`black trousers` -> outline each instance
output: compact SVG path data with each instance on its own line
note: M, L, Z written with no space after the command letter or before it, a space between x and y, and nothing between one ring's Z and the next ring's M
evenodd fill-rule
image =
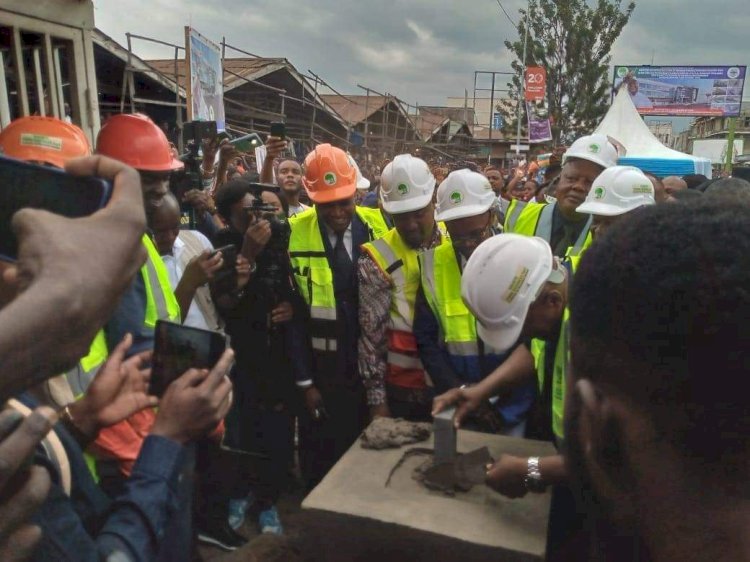
M314 420L304 408L299 420L300 440L300 466L303 478L308 489L315 487L356 440L366 425L368 419L364 388L360 385L349 387L343 385L339 387L319 388L327 415L326 419Z

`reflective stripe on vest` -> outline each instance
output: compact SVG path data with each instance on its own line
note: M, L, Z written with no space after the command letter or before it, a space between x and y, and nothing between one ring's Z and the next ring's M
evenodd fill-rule
M564 420L565 396L567 373L567 367L569 360L569 346L568 329L570 312L566 306L563 315L559 338L556 346L552 377L551 409L552 413L552 429L555 436L560 440L564 439ZM545 359L546 341L534 338L531 345L531 351L535 361L540 392L542 391L546 375L545 370ZM581 256L570 257L570 272L574 274ZM569 283L573 280L569 279Z
M154 328L157 320L168 320L174 322L181 322L180 308L170 284L168 272L163 261L149 236L144 234L142 242L147 251L147 259L141 270L141 275L143 276L147 299L144 323L148 328Z
M93 380L102 364L107 360L108 354L108 350L104 331L100 330L97 334L89 349L88 354L80 360L78 365L66 373L66 378L73 395L77 399L83 395Z
M467 356L479 356L479 351L477 343L476 320L461 299L461 274L452 244L449 241L420 255L422 287L428 304L438 321L441 337L449 352L454 355Z
M416 339L413 333L413 326L416 297L420 283L419 252L406 244L395 227L387 233L384 237L364 245L362 249L367 252L391 282L390 323L388 333L388 346L386 382L395 386L407 388L424 388L433 385L419 358ZM445 237L441 235L441 243L445 241Z
M506 220L504 226L504 232L515 232L516 223L527 203L516 199L514 199L510 204L506 214Z
M333 272L328 261L318 219L317 210L312 208L289 219L291 230L289 245L289 255L296 284L310 311L312 344L314 350L321 352L336 352L338 343L333 336L337 317L335 295L333 281ZM370 231L370 239L383 236L388 230L379 209L373 209L356 207L356 213Z

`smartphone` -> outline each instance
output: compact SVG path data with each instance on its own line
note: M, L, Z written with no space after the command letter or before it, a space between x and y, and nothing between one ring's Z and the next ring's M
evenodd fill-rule
M190 327L162 320L158 320L155 327L155 341L149 390L150 394L159 397L163 395L169 385L191 368L204 369L211 369L219 360L226 348L226 341L224 335L218 332Z
M286 138L286 128L284 122L272 122L270 125L270 136L275 137L282 139L282 140Z
M226 269L230 269L234 270L236 264L237 256L237 249L234 244L230 244L223 247L215 249L214 254L213 252L212 257L221 252L224 262L220 271Z
M112 184L102 178L73 176L60 169L29 163L11 158L0 156L0 259L14 262L17 258L18 243L11 227L12 216L19 210L25 208L43 209L70 218L78 218L88 216L105 206L111 196Z

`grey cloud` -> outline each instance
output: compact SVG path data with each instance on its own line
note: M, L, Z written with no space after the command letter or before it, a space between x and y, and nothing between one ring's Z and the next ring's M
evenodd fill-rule
M442 104L447 96L462 96L465 88L472 89L474 69L509 71L511 58L502 41L515 38L515 31L493 0L383 0L376 2L357 0L127 0L116 5L104 0L96 2L97 25L121 42L126 31L156 37L180 44L184 41L182 27L188 23L218 43L224 35L229 43L262 56L286 56L300 71L313 70L342 92L357 93L357 82L396 95L412 103ZM653 51L656 64L746 64L748 58L743 47L750 16L745 0L639 0L632 19L613 49L613 63L650 63ZM137 42L135 51L145 57L171 56L169 50ZM523 0L501 0L513 19L517 19Z

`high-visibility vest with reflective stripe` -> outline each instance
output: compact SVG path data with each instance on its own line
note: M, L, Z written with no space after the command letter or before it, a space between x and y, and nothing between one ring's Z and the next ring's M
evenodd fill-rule
M422 287L427 302L439 323L441 336L449 354L456 356L479 356L477 341L476 320L466 306L461 296L461 274L453 246L449 240L437 247L426 251L419 255Z
M154 327L158 319L181 323L181 318L180 308L170 284L168 272L162 259L149 236L144 234L142 242L147 251L147 259L141 270L144 282L147 300L144 323L149 329Z
M289 255L296 284L310 311L311 323L310 329L313 349L318 352L336 352L338 347L335 324L337 318L333 274L326 254L316 209L312 208L289 219L291 230L289 245ZM379 209L356 207L356 214L370 230L369 240L382 237L388 230Z
M69 370L66 374L66 378L73 395L77 400L86 390L93 380L99 369L106 360L108 356L108 350L104 331L100 330L97 334L89 349L88 354L80 360L76 368Z
M512 229L510 216L506 221L506 227L505 231L527 236L534 236L541 237L549 243L551 239L554 213L556 203L543 203L529 202L523 206L520 212L512 222ZM578 254L585 245L591 243L590 228L593 217L589 217L577 240L568 252L572 255Z
M404 242L397 229L393 228L382 238L363 245L362 249L368 253L391 282L390 324L388 330L388 354L386 380L389 384L406 388L425 388L433 385L419 358L416 339L413 333L415 303L420 281L418 251L410 247Z
M557 345L555 351L552 376L551 411L552 415L552 429L555 436L561 441L564 437L564 421L565 395L567 375L567 367L569 360L569 347L568 328L570 312L567 306L564 311ZM546 376L545 367L546 340L533 339L531 343L531 352L534 358L537 372L537 377L540 393L543 389ZM580 254L569 258L570 266L569 270L574 274L580 259ZM572 282L572 276L568 282Z
M528 203L517 199L513 199L510 204L505 214L504 231L505 233L515 232L516 224L521 213L527 204Z

